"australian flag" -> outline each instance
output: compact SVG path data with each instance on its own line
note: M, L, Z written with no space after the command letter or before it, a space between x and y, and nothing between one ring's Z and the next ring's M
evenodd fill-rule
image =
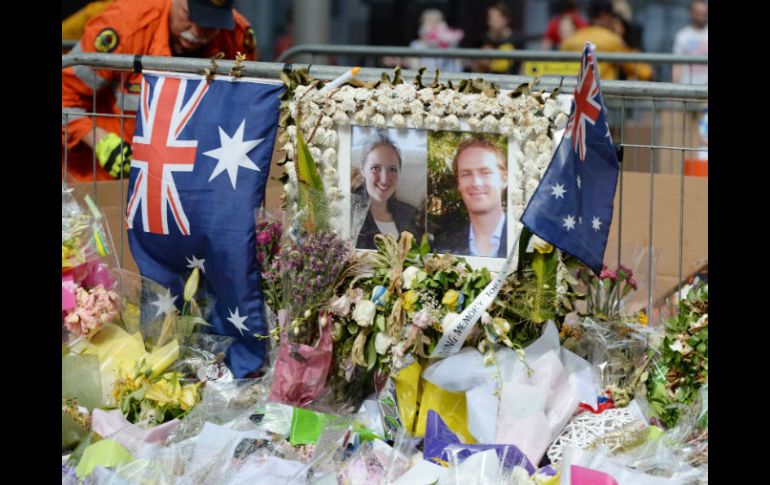
M601 270L613 212L614 197L619 170L617 155L612 143L606 116L606 110L599 86L599 78L593 44L587 42L583 54L570 117L563 137L546 172L532 197L521 219L524 225L541 238L582 261L598 274Z
M263 201L278 123L279 99L284 85L244 79L218 78L210 84L201 76L177 74L159 75L144 73L133 148L126 217L131 250L141 274L166 288L164 294L155 294L142 304L142 321L148 321L183 305L183 285L193 269L198 266L215 306L208 319L212 333L234 337L236 342L228 350L227 363L236 378L241 378L262 367L265 352L264 343L254 335L266 333L255 241L256 211Z

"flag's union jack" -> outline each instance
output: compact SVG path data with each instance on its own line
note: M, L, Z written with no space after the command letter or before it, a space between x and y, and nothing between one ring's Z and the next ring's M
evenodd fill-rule
M197 146L197 140L181 140L177 138L198 106L208 87L207 83L201 81L186 103L183 99L188 80L176 78L159 78L150 98L146 79L142 93L142 114L143 134L135 136L131 166L139 169L133 193L129 199L127 210L127 225L132 229L137 210L141 206L143 231L158 234L169 234L167 217L169 208L179 230L185 236L190 235L190 225L175 184L173 172L192 172L195 163Z
M595 126L601 111L601 106L597 99L599 92L599 85L596 78L596 70L592 68L594 54L590 51L582 59L577 83L574 94L575 108L568 122L564 136L572 139L573 150L579 154L580 160L584 161L586 154L586 121Z

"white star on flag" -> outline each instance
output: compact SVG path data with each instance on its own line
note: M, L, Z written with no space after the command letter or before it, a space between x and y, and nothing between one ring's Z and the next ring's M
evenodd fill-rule
M608 122L605 122L607 131L605 137L611 139L610 130L610 128Z
M158 299L150 303L157 307L156 317L166 314L172 313L176 309L175 305L175 301L177 298L177 296L172 296L169 289L167 289L166 294L158 294Z
M575 223L575 219L570 215L562 219L564 223L563 224L563 225L568 231L574 229Z
M580 176L577 176L577 187L580 189L582 185L582 181Z
M218 162L208 182L210 182L221 173L226 170L232 183L233 189L236 189L236 183L238 168L242 167L257 171L261 171L257 165L248 157L248 153L261 143L265 138L243 141L245 123L245 118L231 139L221 127L219 127L220 142L221 146L219 148L205 152L204 155L217 159Z
M595 231L599 231L600 230L601 222L598 217L593 217L592 222L592 226Z
M557 184L552 186L552 194L550 194L556 198L564 198L564 193L566 192L563 185L561 184Z
M204 273L205 273L205 269L204 265L205 259L199 259L194 255L193 254L192 259L185 257L188 263L187 268L193 269L197 267L198 268Z
M230 317L226 319L233 324L235 328L239 330L242 336L244 330L248 331L248 329L243 323L249 316L239 316L239 310L236 306L235 312L234 312L228 308L229 313L230 311Z

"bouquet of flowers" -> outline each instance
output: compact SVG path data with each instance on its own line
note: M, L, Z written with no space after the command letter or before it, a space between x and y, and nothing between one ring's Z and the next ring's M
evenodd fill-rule
M660 353L655 359L647 381L647 398L651 409L667 428L676 425L683 411L695 401L701 387L708 383L708 284L697 280L686 292L686 296L679 304L679 314L668 321L665 326L665 335L660 347ZM707 423L707 418L702 422Z

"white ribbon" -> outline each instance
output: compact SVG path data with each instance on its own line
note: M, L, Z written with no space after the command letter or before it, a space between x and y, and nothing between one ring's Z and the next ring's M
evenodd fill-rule
M456 353L460 350L484 311L494 301L500 290L513 262L520 236L519 232L504 264L496 276L461 314L458 320L444 329L443 334L429 358L445 358Z

